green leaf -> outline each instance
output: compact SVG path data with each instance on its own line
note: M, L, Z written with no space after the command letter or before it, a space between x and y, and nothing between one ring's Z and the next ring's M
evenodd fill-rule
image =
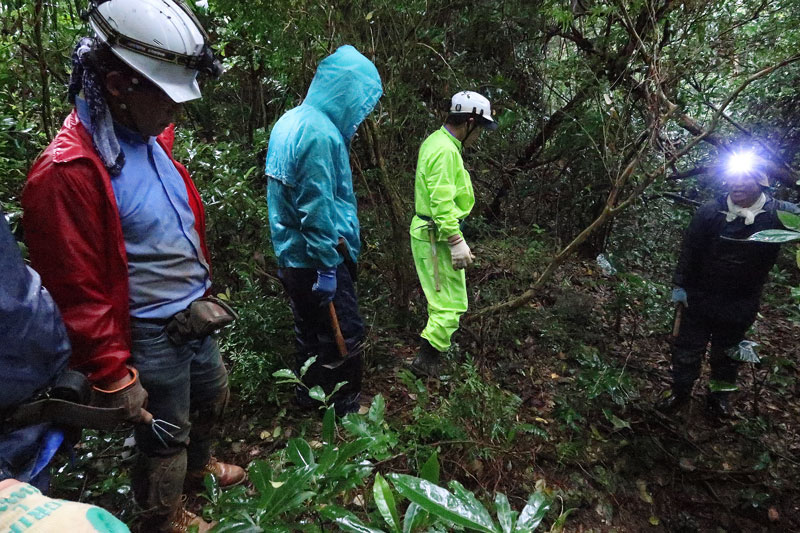
M428 513L421 508L418 504L412 502L407 509L404 516L403 533L411 533L422 528L422 525L427 521Z
M434 452L422 466L419 473L419 477L435 484L439 484L440 474L440 467L438 459L438 452Z
M321 386L315 386L309 390L309 396L313 399L324 403L326 398L324 391Z
M253 484L255 488L260 495L259 504L264 507L270 503L275 491L275 487L271 484L272 470L267 462L262 460L257 460L248 468L248 478Z
M217 477L213 475L209 475L207 474L204 478L204 485L210 501L213 504L217 505L222 494Z
M777 211L778 217L781 222L787 229L795 231L800 232L800 215L799 215L785 211Z
M750 241L770 243L783 243L800 240L800 232L788 230L771 229L757 232L749 237L747 240Z
M478 501L473 492L466 489L460 482L453 480L448 485L455 496L482 514L482 518L491 523L494 529L494 523L490 514L481 502Z
M392 473L387 475L400 494L432 514L460 526L473 529L487 533L496 533L495 525L491 519L487 519L488 513L483 506L476 508L467 501L461 500L447 490L423 479L403 474Z
M323 442L329 444L333 444L335 437L335 409L331 407L326 410L323 419L322 438Z
M305 466L289 472L281 478L281 482L269 482L275 488L270 502L266 505L261 505L261 500L259 503L264 511L264 517L274 517L299 507L307 500L316 494L311 491L302 489L307 488L316 470L316 466Z
M366 525L361 521L352 513L343 508L333 505L329 505L319 509L319 512L322 517L335 523L344 531L354 533L385 533L383 530L370 527Z
M392 530L397 533L400 533L400 520L395 501L392 491L385 479L384 479L380 473L376 474L373 486L373 495L378 509L384 519Z
M515 513L512 511L506 495L498 492L495 496L495 505L497 517L503 532L504 533L512 533L512 529L516 518Z
M296 466L314 466L316 463L313 451L310 445L303 438L293 438L288 443L287 449L289 457Z
M712 392L734 392L738 390L738 387L734 384L733 384L719 380L709 380L709 390Z
M530 496L527 504L521 513L513 533L528 533L534 531L539 525L545 516L550 507L550 503L545 495L540 492L535 492Z
M575 508L571 508L561 513L561 514L555 521L551 527L550 533L563 533L566 521L570 514L575 511Z
M795 256L797 267L800 268L800 248L798 248L796 252L796 258Z
M273 372L272 376L276 378L289 380L291 381L295 381L298 379L292 370L288 369L281 369Z
M336 462L338 464L345 462L367 450L372 443L372 439L369 437L363 437L345 444L339 448L339 456Z
M347 381L343 381L336 383L336 384L329 394L325 397L329 398L331 397L337 392L344 386L349 382ZM325 401L327 400L322 400Z
M379 394L374 397L368 413L368 419L372 422L380 424L384 422L385 405L385 401L382 395Z
M631 429L630 423L622 419L621 419L612 413L610 409L604 408L602 411L605 416L612 424L615 429L622 429L624 428Z
M311 365L317 360L317 356L313 356L311 357L305 361L300 370L300 378L304 377Z

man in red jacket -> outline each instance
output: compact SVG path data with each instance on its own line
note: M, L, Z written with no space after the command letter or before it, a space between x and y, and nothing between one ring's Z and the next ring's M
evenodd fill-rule
M182 102L201 97L196 78L199 71L217 74L222 70L208 45L207 36L187 6L179 0L95 0L90 3L89 20L95 36L81 40L75 50L69 95L76 107L52 142L33 165L23 195L23 222L32 262L60 308L73 346L72 367L89 375L102 407L128 407L135 422L149 395L147 407L159 424L138 424L135 437L141 453L132 476L136 500L145 508L148 531L186 531L192 524L207 532L211 525L181 507L181 499L185 478L213 472L223 486L241 482L246 475L240 467L217 462L210 454L212 429L220 419L229 395L226 371L215 340L207 334L214 326L214 313L194 312L207 307L211 268L205 241L205 216L201 199L185 168L172 159L173 120Z

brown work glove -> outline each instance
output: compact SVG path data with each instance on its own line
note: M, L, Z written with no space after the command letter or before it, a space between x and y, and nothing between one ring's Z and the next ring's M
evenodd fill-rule
M120 382L115 382L103 388L97 385L93 386L92 406L102 408L124 408L126 415L124 420L132 424L152 422L152 416L146 409L148 394L139 381L138 370L129 366L130 375Z

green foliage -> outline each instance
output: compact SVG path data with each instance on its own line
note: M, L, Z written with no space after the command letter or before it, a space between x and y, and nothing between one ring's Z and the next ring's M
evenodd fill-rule
M324 442L315 446L301 438L290 439L285 450L276 454L271 461L257 460L250 465L247 473L255 491L251 492L241 486L222 492L213 476L206 477L206 495L209 502L204 515L219 521L216 531L227 532L258 531L319 531L314 515L338 525L344 531L383 532L377 527L387 525L391 532L421 531L424 527L437 532L454 525L460 528L493 533L532 532L539 526L550 506L547 496L538 492L531 495L526 506L519 514L511 510L505 495L497 494L495 498L499 527L474 494L455 481L449 483L450 491L436 484L439 468L435 453L421 469L422 478L392 473L387 476L397 492L397 497L381 473L376 473L371 494L381 520L369 524L337 502L361 490L374 467L372 461L385 458L387 441L392 440L384 419L383 398L379 395L374 399L367 418L351 413L342 419L342 427L354 440L339 442L333 440L335 420L332 409L327 410L323 424ZM397 504L399 495L411 502L402 521ZM286 372L278 372L280 379L292 379Z
M623 406L638 395L629 375L623 369L619 368L603 359L596 349L588 347L578 350L575 356L579 368L572 371L576 378L576 387L580 394L580 400L592 402L603 397L607 397L619 406Z

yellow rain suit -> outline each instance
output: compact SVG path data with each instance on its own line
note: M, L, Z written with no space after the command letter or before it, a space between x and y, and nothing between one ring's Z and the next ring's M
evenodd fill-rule
M460 223L472 210L475 200L470 175L464 167L461 153L462 143L442 127L427 138L420 147L415 178L415 214L410 227L411 247L417 273L427 301L428 318L427 325L421 334L437 351L445 352L450 346L450 337L458 327L460 316L468 309L465 275L465 270L455 270L452 265L448 238L456 234L461 235ZM436 286L434 260L438 265L439 291Z

